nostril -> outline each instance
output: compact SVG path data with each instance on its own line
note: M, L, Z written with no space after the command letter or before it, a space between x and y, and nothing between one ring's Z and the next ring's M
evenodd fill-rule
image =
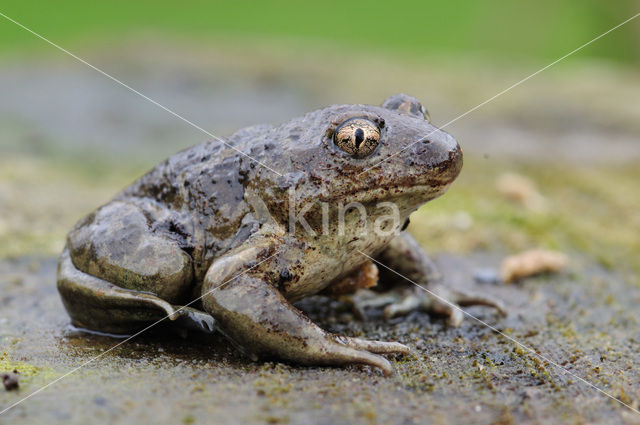
M419 138L418 143L428 144L432 142L431 141L428 137L424 137L420 139Z

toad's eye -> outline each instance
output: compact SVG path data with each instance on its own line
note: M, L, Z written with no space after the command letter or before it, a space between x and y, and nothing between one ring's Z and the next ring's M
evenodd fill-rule
M369 119L361 118L351 118L339 125L334 134L334 143L343 151L356 158L362 158L371 154L375 149L379 143L380 139L380 130L377 124Z

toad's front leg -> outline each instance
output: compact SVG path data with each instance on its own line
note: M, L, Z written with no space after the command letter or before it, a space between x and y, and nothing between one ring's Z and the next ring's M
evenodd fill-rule
M389 362L378 354L395 353L407 353L409 348L399 343L371 341L335 335L320 328L289 303L281 293L268 281L270 260L265 260L273 250L268 247L258 247L254 246L216 260L207 273L203 287L203 308L217 320L217 324L225 335L246 350L259 355L266 355L306 365L343 365L355 363L372 365L383 370L386 375L391 374L392 368Z
M400 300L390 304L383 310L386 318L404 315L415 310L421 309L448 316L450 325L459 326L463 319L463 313L459 306L483 305L495 308L501 314L506 315L506 309L501 301L482 294L468 293L450 288L442 284L444 280L434 264L426 255L420 246L410 234L403 232L395 238L375 260L380 270L381 287L387 285L391 282L407 281L408 286Z

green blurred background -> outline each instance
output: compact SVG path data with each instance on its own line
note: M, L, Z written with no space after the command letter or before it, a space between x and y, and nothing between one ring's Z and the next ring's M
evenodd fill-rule
M245 2L219 1L133 1L115 0L107 2L5 0L0 7L1 11L59 43L68 44L94 38L126 37L134 33L149 31L191 37L256 37L293 38L308 41L326 41L374 50L403 50L414 54L441 53L484 55L503 58L551 60L564 54L640 11L640 3L636 0L571 0L567 1L545 0L530 2L501 0L439 1L388 1L384 2L327 0L310 2L286 0ZM606 58L629 63L637 63L640 57L640 32L637 26L633 30L616 32L586 49L582 55ZM4 50L42 47L41 42L19 31L12 25L0 22L0 48Z
M221 137L247 125L280 122L322 106L338 103L378 103L393 93L406 92L419 98L428 107L435 125L444 124L639 12L638 0L502 1L262 1L258 2L204 1L3 1L0 5L0 11ZM636 19L447 127L465 150L465 168L447 196L424 207L412 220L411 230L429 250L465 253L481 250L508 253L538 246L589 255L605 265L640 269L635 259L640 250L640 199L637 195L640 122L640 21ZM77 220L162 159L183 148L201 142L207 136L76 61L4 18L0 22L0 257L33 254L55 255L62 247L67 229ZM546 207L530 209L526 200L511 199L499 190L499 180L510 173L528 180Z

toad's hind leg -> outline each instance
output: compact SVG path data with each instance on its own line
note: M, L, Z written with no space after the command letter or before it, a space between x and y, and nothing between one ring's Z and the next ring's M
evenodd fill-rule
M130 334L165 318L176 322L182 326L207 332L211 332L215 329L214 320L210 315L195 308L173 305L150 293L125 289L99 278L94 277L79 270L74 266L70 258L68 248L65 249L60 258L58 268L58 289L66 309L70 316L74 326L85 329L114 334Z
M139 206L118 202L103 207L80 223L70 232L67 246L61 256L58 268L58 290L75 326L103 332L125 334L140 330L148 325L166 317L172 320L179 320L189 327L195 326L210 331L213 327L213 320L210 315L191 308L177 307L172 304L182 301L192 282L192 270L191 259L171 238L151 231L145 216Z

